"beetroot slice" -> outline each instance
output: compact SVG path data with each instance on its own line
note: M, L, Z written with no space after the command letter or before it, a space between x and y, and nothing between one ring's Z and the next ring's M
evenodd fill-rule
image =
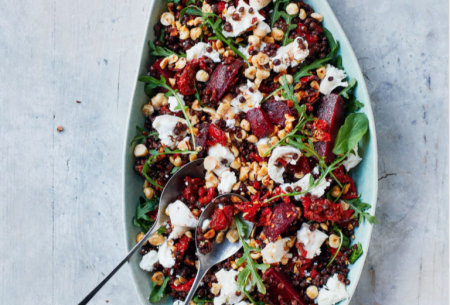
M278 101L274 99L271 99L261 104L261 107L269 116L274 124L280 125L285 128L285 119L286 121L285 114L293 115L290 109L287 105L287 104L281 101Z
M334 158L334 155L332 151L334 146L337 134L340 128L344 124L345 116L344 101L339 95L335 94L330 94L321 98L321 100L318 104L316 111L316 117L323 120L327 123L329 127L330 141L326 142L318 142L314 143L314 147L317 153L321 156L325 157L325 161L328 163L332 162Z
M162 69L160 65L163 59L158 59L153 65L157 72L155 76L155 78L159 80L161 75L162 76L166 79L167 84L169 78L174 78L176 73L167 69Z
M273 213L268 226L264 227L264 234L268 237L270 241L275 241L282 232L284 232L297 217L299 213L294 204L290 203L282 202L273 209Z
M230 65L220 64L218 65L212 74L206 88L207 90L211 90L212 94L211 99L214 100L219 100L234 86L238 79L240 75L240 70L244 63L244 61L239 59L235 59Z
M273 132L274 126L271 119L269 115L260 108L254 108L249 110L246 115L246 119L250 124L253 134L259 138L267 137Z
M291 281L283 272L276 271L274 267L270 268L264 273L263 278L265 285L267 289L267 295L271 304L276 305L280 304L279 296L281 296L283 301L287 303L291 304L293 300L297 301L297 305L306 305L306 304L297 291L293 285Z
M196 93L195 87L196 73L197 71L196 66L199 66L188 63L182 73L177 82L178 87L181 94L186 95L192 95Z

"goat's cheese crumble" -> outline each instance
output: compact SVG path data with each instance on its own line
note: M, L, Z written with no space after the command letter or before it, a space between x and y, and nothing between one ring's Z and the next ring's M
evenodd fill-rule
M179 104L178 105L178 101L176 97L172 95L168 98L168 102L170 111L174 112L181 111L181 109L175 109ZM182 94L178 93L177 92L177 96L180 98L182 107L184 107L185 106L184 97Z
M294 40L294 41L287 45L279 48L275 57L272 58L272 61L278 59L282 62L278 65L274 65L272 69L276 72L281 72L287 70L288 67L295 67L301 63L306 59L309 54L308 43L299 37ZM301 49L298 44L301 43L305 46L305 49Z
M347 158L343 163L344 166L347 171L347 172L358 165L362 160L362 159L358 154L358 145L355 145L355 146L347 157Z
M202 42L199 42L186 51L186 57L188 61L192 61L191 60L200 58L204 56L208 57L214 61L215 62L221 62L220 56L219 52L218 52L212 48L211 44ZM211 47L212 51L210 52L206 51L208 47Z
M228 304L235 304L242 300L245 294L241 293L238 297L235 292L238 292L238 287L237 282L234 280L238 273L238 271L232 269L226 272L226 269L222 269L214 275L217 279L218 283L221 287L220 295L214 298L214 305L221 305L225 303Z
M175 259L172 252L171 247L173 245L173 241L171 240L165 240L165 241L159 248L158 254L159 262L162 266L166 268L170 268L174 266L175 264Z
M273 242L268 243L265 248L261 250L261 253L263 258L263 262L269 264L277 263L281 261L283 257L285 257L288 253L289 249L286 244L291 239L289 238L283 238L273 243Z
M154 264L158 262L159 261L158 256L158 252L154 250L152 250L143 256L141 261L139 265L141 269L145 271L150 272L154 270Z
M156 117L152 125L157 131L161 140L161 143L173 149L175 148L178 143L176 139L178 136L174 134L174 129L179 121L184 124L187 124L186 120L179 117L168 115L161 115ZM183 137L187 135L187 131L183 131L180 133Z
M268 162L268 174L272 180L278 183L284 183L283 173L285 172L285 168L282 166L277 168L276 164L278 159L282 159L288 163L295 165L297 161L298 161L302 154L300 150L296 148L289 146L282 146L274 149L270 158Z
M348 86L348 82L346 80L347 76L345 72L345 71L339 69L329 64L328 64L326 68L326 74L324 78L321 82L320 85L320 91L322 94L327 95L331 93L335 88L340 87L346 87Z
M348 298L350 296L346 290L345 284L338 280L338 274L334 274L333 277L329 278L325 286L319 290L319 294L315 301L319 305L333 305L343 300Z
M225 147L218 143L210 147L208 151L208 155L216 159L218 163L219 166L217 167L213 170L215 174L219 176L227 170L229 170L229 165L233 162L235 158L234 155L228 147Z
M235 110L237 112L247 112L251 109L255 107L259 107L260 102L264 99L262 94L250 80L247 80L247 85L243 85L238 88L242 92L238 96L231 101L231 105ZM240 100L242 96L246 100L242 104Z
M226 37L236 37L243 33L251 27L256 25L260 21L266 20L265 18L254 9L253 14L249 13L250 6L243 1L239 1L237 8L233 7L229 7L225 15L226 21L230 23L232 27L232 31L228 32L223 30L223 35ZM237 12L240 16L240 20L233 20L232 15ZM240 8L245 8L243 13L238 12Z
M190 209L181 201L177 200L173 203L169 204L168 208L171 221L173 226L179 226L184 227L195 228L197 225L198 220L197 219L192 213Z
M300 200L303 197L308 193L312 196L322 197L325 193L325 190L329 187L331 183L324 178L320 183L306 193L294 196L296 200ZM281 185L280 187L286 192L287 187L291 187L293 190L297 187L300 187L302 192L308 190L311 186L310 182L312 174L308 173L302 178L298 181L294 183L289 183ZM317 181L319 180L315 180L315 184Z
M299 231L297 231L297 241L303 243L303 249L308 252L305 258L310 259L317 255L320 255L320 248L323 243L328 237L326 234L318 230L311 231L308 224L304 223Z
M237 182L237 178L234 172L230 171L224 171L220 177L220 182L218 186L218 190L220 194L230 193L232 189L232 186Z

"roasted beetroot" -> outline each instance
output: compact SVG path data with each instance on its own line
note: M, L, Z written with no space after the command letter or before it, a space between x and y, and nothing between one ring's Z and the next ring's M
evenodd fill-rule
M263 278L267 291L266 297L268 295L269 300L272 305L277 305L283 303L294 304L295 300L297 305L307 305L304 301L293 285L291 280L283 273L279 271L276 271L274 267L270 268L264 273Z
M274 126L270 117L265 111L258 107L259 108L254 108L249 110L246 115L246 119L250 124L253 134L259 138L267 137L273 132Z
M324 121L328 124L329 130L330 140L326 142L318 142L314 143L314 147L317 153L322 156L325 157L325 161L328 163L333 161L334 155L332 151L334 146L336 137L338 132L340 128L343 124L345 119L344 105L344 101L339 95L335 94L329 94L329 95L322 97L321 101L318 103L315 116L320 119Z
M287 104L281 101L278 101L274 99L271 99L261 104L261 107L269 116L274 124L280 125L285 128L285 119L286 121L285 114L293 115L290 109Z
M224 95L227 92L234 86L238 79L240 75L240 70L244 63L244 61L239 59L235 59L230 65L220 64L218 65L212 74L206 88L206 91L211 91L211 95L210 99L213 101L219 101Z
M177 85L179 90L181 94L186 95L192 95L196 93L195 86L196 74L197 70L196 65L195 65L188 63L182 73L177 82Z
M294 204L285 202L282 202L273 209L272 213L273 213L268 226L264 227L264 233L271 241L275 241L280 234L287 229L292 222L296 219L299 213Z
M159 80L161 75L162 76L166 79L167 83L169 78L174 78L175 76L175 72L171 71L166 68L167 69L162 69L160 65L163 59L160 59L156 61L152 66L153 67L156 69L156 73L155 78Z

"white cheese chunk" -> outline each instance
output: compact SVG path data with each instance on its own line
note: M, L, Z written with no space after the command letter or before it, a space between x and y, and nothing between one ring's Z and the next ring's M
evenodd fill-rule
M171 233L170 234L168 238L170 240L178 239L182 237L190 228L189 227L179 226L174 226Z
M269 0L250 0L249 2L250 6L256 10L260 10L268 5L271 1Z
M328 279L326 286L325 286L319 290L319 295L315 300L316 304L321 305L333 305L345 299L349 298L349 294L346 290L346 285L338 280L338 274L334 274L333 276Z
M223 35L226 37L236 37L245 32L246 30L255 25L260 21L266 19L254 9L252 14L249 13L250 6L243 1L239 1L239 4L237 8L233 7L229 7L225 15L226 21L230 23L232 27L232 31L230 32L223 30ZM240 20L233 20L232 15L237 12L240 16ZM239 8L244 8L243 13L239 12Z
M175 259L171 250L171 246L173 245L173 241L171 240L167 240L159 247L158 254L159 262L162 266L166 268L170 268L174 266L175 264Z
M162 144L174 149L178 143L176 139L178 136L174 134L174 129L179 121L184 124L187 124L186 120L179 117L168 115L161 115L157 116L152 125L157 131ZM187 131L186 131L180 133L183 137L187 135Z
M235 126L236 120L234 119L227 119L226 122L226 127L231 128Z
M269 25L263 21L260 21L257 26L256 29L261 29L265 31L267 35L268 34L272 31ZM249 1L251 2L253 0Z
M232 106L236 112L247 112L251 109L255 107L259 107L260 102L264 99L262 94L250 80L247 80L247 85L243 85L238 88L242 92L238 96L231 101ZM244 103L240 103L240 97L244 97L245 101Z
M301 179L294 183L281 185L282 190L286 192L287 187L291 187L292 191L294 191L297 187L301 187L301 192L307 191L311 186L310 182L311 180L311 174L309 173L302 177ZM303 197L308 193L312 196L315 196L320 197L324 195L326 190L330 185L330 182L328 181L324 178L320 183L306 193L294 196L296 200L300 200ZM314 183L315 183L319 180L315 180Z
M346 87L348 86L348 82L346 80L347 76L345 72L345 71L338 69L337 68L333 66L328 64L326 68L326 74L324 78L321 82L320 85L320 92L325 95L327 95L331 93L335 88L340 87Z
M274 65L272 69L276 72L280 72L284 71L289 67L294 67L300 64L306 59L309 54L308 45L301 37L297 37L294 41L287 45L279 48L275 57L272 58L272 61L278 59L282 62L278 65ZM299 43L304 45L306 49L301 49L299 46Z
M344 166L347 171L349 171L353 168L357 166L362 160L362 159L358 154L358 145L355 145L355 146L347 157L347 158L343 163Z
M278 167L276 165L278 159L282 159L288 163L295 165L297 161L301 157L302 153L299 149L289 146L280 146L282 147L277 147L273 150L268 162L268 174L272 180L278 183L284 183L283 174L285 170L284 166Z
M151 251L144 255L139 265L142 270L150 272L154 270L154 264L158 262L159 261L158 256L158 252L154 250L151 250Z
M171 96L168 98L168 102L170 111L174 112L181 111L180 107L177 106L179 105L178 102L177 98L175 96ZM184 97L184 96L178 93L177 94L181 101L181 103L183 107L185 106ZM174 109L177 108L178 107L178 109Z
M310 230L308 224L304 223L299 231L297 231L297 241L303 243L303 249L308 252L305 258L312 259L316 255L320 255L320 248L323 243L328 237L326 234L317 229L313 231Z
M205 219L202 223L202 230L203 232L207 230L209 228L211 221L210 219Z
M217 51L212 48L211 44L202 42L199 42L186 51L186 57L188 61L190 61L194 59L200 58L204 56L208 57L214 61L215 62L221 62L220 55ZM208 52L206 48L211 47L212 51L213 52Z
M171 221L173 226L179 226L184 227L195 228L197 225L198 220L197 219L192 213L188 207L181 201L177 200L173 203L169 204L168 208Z
M232 189L232 186L237 182L237 178L234 172L230 171L224 171L220 177L220 182L218 186L218 190L220 194L230 193Z
M283 238L273 243L271 242L267 244L265 248L261 250L261 253L263 258L263 262L269 264L280 262L283 257L288 253L289 249L286 245L287 242L290 241L290 238Z
M220 295L214 298L214 305L221 305L225 303L228 304L235 304L239 302L243 299L245 294L241 292L239 296L235 295L238 291L238 287L237 282L234 280L238 273L238 271L232 269L228 271L226 269L222 269L215 274L217 279L218 283L221 287Z
M218 166L213 170L215 174L219 176L227 170L229 170L229 165L233 162L235 158L234 155L228 147L225 147L218 143L213 146L211 146L208 150L208 155L214 158L218 161Z

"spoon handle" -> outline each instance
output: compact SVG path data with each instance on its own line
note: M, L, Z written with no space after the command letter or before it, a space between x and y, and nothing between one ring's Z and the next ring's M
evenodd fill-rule
M204 276L208 271L211 267L212 266L206 266L206 264L201 262L203 261L201 260L199 260L199 268L196 277L186 298L184 302L185 305L189 305L189 303L193 297L200 283Z
M141 241L134 246L131 250L113 270L94 288L78 305L84 305L88 303L96 294L112 277L131 257L136 251L142 247L142 246L155 231L160 227L159 222L157 223L155 222L154 226L150 229Z

